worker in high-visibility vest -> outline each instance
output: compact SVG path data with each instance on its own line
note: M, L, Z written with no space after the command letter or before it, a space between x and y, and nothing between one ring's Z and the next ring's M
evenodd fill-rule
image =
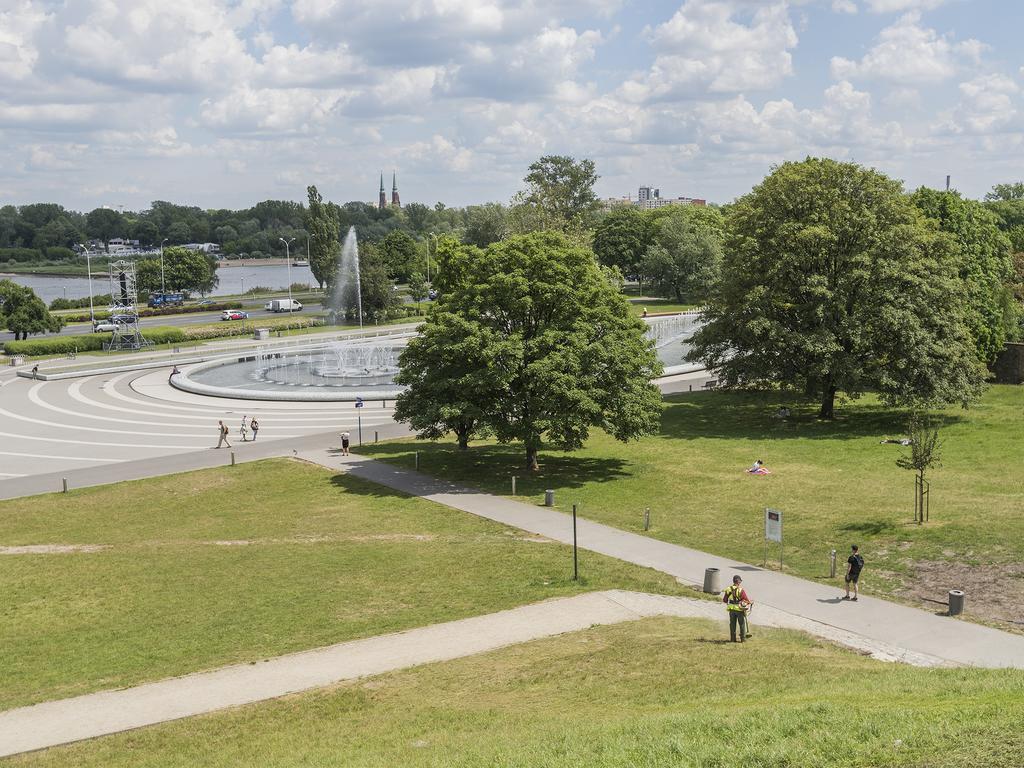
M744 642L748 636L747 631L747 612L753 604L742 586L742 578L737 574L733 578L733 584L724 591L723 601L727 606L730 622L730 636L732 642Z

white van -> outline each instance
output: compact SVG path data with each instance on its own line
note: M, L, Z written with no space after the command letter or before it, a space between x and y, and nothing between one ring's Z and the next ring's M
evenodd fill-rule
M294 312L301 311L303 307L301 303L295 300L284 299L270 301L266 308L275 313L284 312Z

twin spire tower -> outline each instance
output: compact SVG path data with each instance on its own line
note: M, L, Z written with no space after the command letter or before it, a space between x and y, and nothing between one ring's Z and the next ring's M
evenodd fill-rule
M393 181L391 197L391 205L395 207L401 207L400 199L397 184L397 174L393 172ZM379 210L384 210L387 206L387 202L383 177L381 172L378 205Z

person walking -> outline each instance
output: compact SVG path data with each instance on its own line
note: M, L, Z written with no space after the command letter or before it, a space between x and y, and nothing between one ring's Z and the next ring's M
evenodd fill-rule
M240 436L242 441L244 442L248 441L247 422L247 416L243 415L240 428Z
M851 545L851 554L847 562L847 572L845 578L845 584L846 593L842 600L858 601L858 585L859 577L864 566L864 562L863 558L859 553L859 549L857 545ZM853 594L851 598L851 583Z
M350 433L346 431L346 432L341 433L342 445L342 456L349 456L350 437Z
M252 417L250 420L250 428L252 432L253 437L252 438L253 441L256 441L258 434L259 428L259 424L256 417Z
M221 448L225 443L230 449L231 445L228 438L229 434L229 430L226 424L220 419L218 423L219 427L219 440L216 448Z
M733 584L724 591L723 600L728 609L730 622L730 637L732 642L744 642L746 638L751 636L747 633L747 612L752 605L751 601L742 586L742 578L736 574L733 578Z

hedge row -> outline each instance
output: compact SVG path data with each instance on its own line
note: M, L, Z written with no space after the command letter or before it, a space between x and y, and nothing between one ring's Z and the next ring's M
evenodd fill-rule
M185 337L189 340L206 340L227 337L252 335L255 327L273 330L298 329L324 326L325 321L324 317L293 317L271 320L262 319L255 321L217 325L191 326L184 328Z
M104 343L111 339L111 334L106 333L64 336L50 336L20 341L8 341L4 343L4 349L7 355L41 356L52 355L62 355L72 353L101 350ZM154 344L180 343L187 340L182 329L170 327L143 328L143 335L146 340Z

